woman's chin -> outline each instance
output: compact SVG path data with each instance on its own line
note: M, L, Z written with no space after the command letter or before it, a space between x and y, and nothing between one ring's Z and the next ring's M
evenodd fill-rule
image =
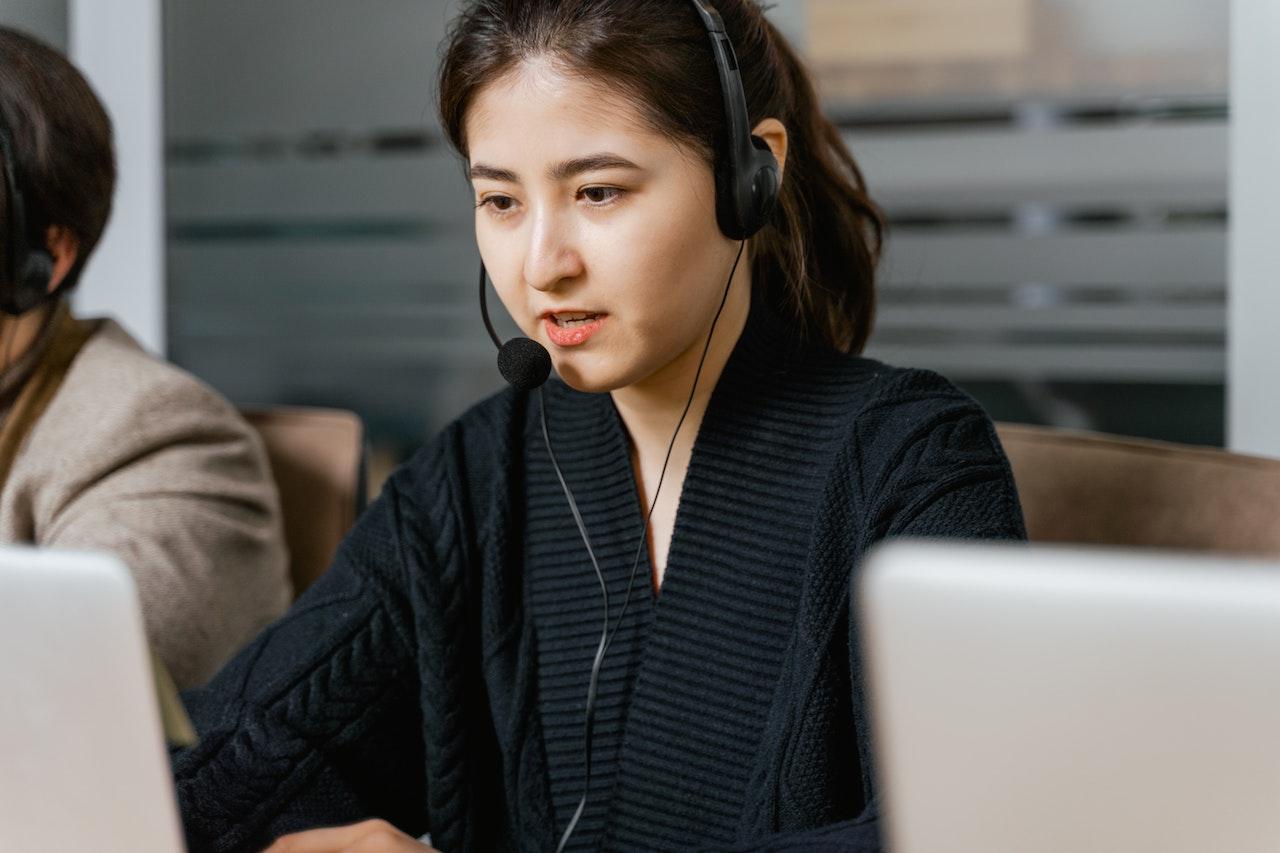
M617 389L620 385L603 381L589 379L573 372L559 374L561 379L571 388L579 392L595 394L600 393L607 393Z
M554 365L558 375L570 388L583 393L608 393L629 384L623 372L611 369L604 365L584 365L575 363L574 359L556 360Z

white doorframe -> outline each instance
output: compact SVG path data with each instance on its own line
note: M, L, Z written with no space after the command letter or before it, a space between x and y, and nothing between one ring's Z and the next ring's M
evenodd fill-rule
M165 257L162 18L160 0L69 0L68 20L70 55L103 100L113 121L119 178L111 220L75 298L76 311L83 316L113 315L151 351L163 354L165 347Z
M1274 82L1280 78L1280 4L1272 0L1232 0L1231 176L1230 253L1228 332L1228 432L1231 449L1280 457L1280 101Z

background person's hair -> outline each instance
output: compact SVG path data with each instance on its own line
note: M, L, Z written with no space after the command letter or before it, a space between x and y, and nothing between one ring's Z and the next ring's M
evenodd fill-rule
M100 239L110 214L116 175L111 122L101 102L80 72L61 54L49 46L14 29L0 26L0 108L13 136L14 152L27 208L29 240L33 246L45 246L45 232L50 225L66 226L78 240L78 259L59 289L71 288ZM0 222L7 226L8 197L0 180ZM0 264L6 264L4 241L0 240Z
M784 309L799 332L845 352L861 352L872 330L875 308L874 278L884 231L883 215L868 196L861 173L833 124L823 114L811 79L798 56L753 0L714 0L738 55L752 125L771 116L787 126L789 145L779 205L771 224L750 240L753 283L776 306ZM445 132L457 151L468 157L465 114L480 89L533 57L547 57L582 77L618 88L632 98L652 127L690 145L710 162L726 135L723 99L706 30L687 0L472 0L453 25L439 77L440 112Z

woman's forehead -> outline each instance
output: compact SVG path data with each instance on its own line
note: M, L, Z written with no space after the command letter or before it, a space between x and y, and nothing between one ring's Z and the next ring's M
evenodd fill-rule
M482 88L468 109L465 124L468 155L471 160L489 162L503 158L529 161L544 157L576 156L588 150L617 150L632 154L647 152L655 156L674 145L670 138L654 130L634 101L618 87L570 73L547 61L530 61L519 66Z

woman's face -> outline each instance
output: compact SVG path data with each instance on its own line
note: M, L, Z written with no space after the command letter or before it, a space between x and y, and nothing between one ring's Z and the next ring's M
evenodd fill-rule
M476 231L480 252L502 302L526 335L548 347L558 373L571 387L590 392L612 391L648 380L704 341L739 245L723 236L716 223L712 167L694 151L649 128L631 102L617 92L562 72L548 61L526 63L482 90L468 111L465 128L476 204ZM745 289L734 287L734 298L750 299Z

